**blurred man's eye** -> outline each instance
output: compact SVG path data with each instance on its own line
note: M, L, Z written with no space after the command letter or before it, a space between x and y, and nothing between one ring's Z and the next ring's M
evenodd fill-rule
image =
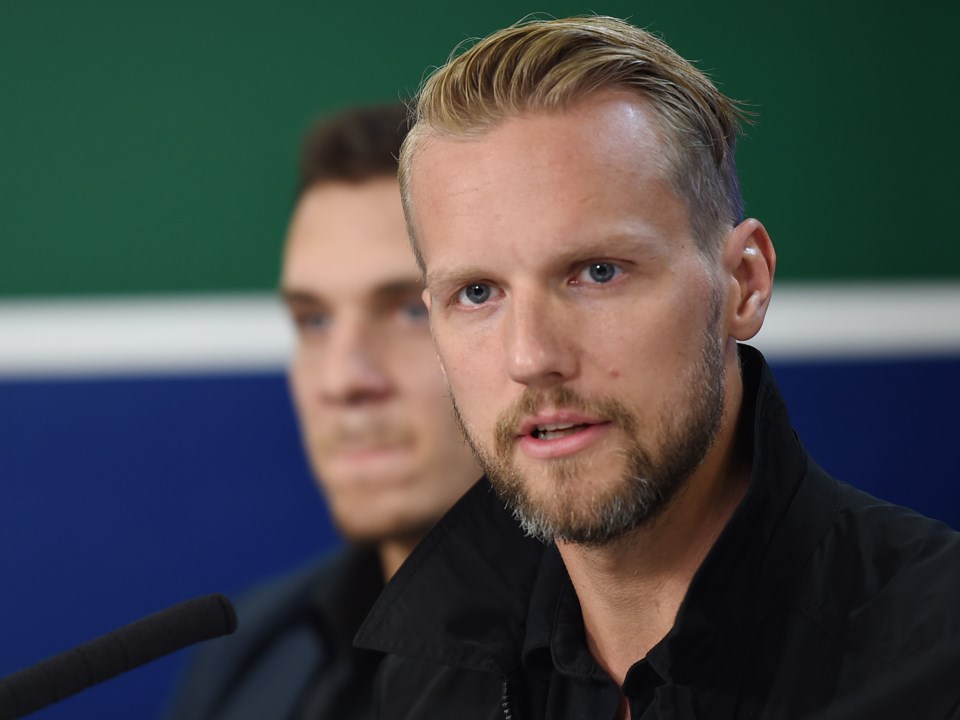
M401 306L401 313L406 318L418 322L427 320L428 316L428 312L426 306L419 298L406 303Z
M328 313L320 312L299 312L294 315L294 322L299 332L316 332L324 329L330 324L330 317Z

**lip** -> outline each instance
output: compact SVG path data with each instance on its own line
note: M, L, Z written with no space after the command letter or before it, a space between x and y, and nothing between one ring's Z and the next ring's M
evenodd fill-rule
M389 458L405 453L409 448L401 443L392 445L367 445L344 446L329 454L332 460L344 463L360 463L375 462L382 459Z
M529 436L537 426L550 424L599 425L608 422L602 418L587 415L571 410L542 411L523 420L519 428L518 437Z
M573 411L566 411L542 412L525 420L520 426L520 433L518 437L518 444L522 452L531 458L540 459L555 459L577 454L600 440L612 428L612 423L606 420ZM538 425L569 424L586 426L573 433L561 438L546 440L535 438L531 433Z
M568 436L551 440L543 440L535 438L528 434L521 437L518 444L520 448L527 456L537 459L555 459L570 456L581 452L600 440L613 426L609 421L597 424L590 424Z

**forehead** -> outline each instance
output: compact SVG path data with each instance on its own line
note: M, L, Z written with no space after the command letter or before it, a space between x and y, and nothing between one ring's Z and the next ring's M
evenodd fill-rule
M621 235L624 228L635 228L645 235L656 236L688 227L687 213L669 181L669 166L663 132L652 111L636 95L621 91L607 91L587 97L564 111L529 113L507 119L480 136L467 138L428 136L412 159L410 195L412 214L429 275L441 254L447 260L452 252L459 261L465 252L483 256L488 246L502 255L503 247L492 239L510 237L515 247L530 239L550 240L545 249L559 248L575 238L603 234L610 225Z
M281 284L285 290L307 292L329 298L362 295L385 285L420 278L407 237L397 180L386 177L355 184L341 183L325 183L305 191L297 204L290 223L284 253Z

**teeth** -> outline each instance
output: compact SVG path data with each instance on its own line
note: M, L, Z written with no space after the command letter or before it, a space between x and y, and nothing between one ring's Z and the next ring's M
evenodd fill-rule
M548 424L537 426L537 430L542 432L547 430L547 432L561 430L569 429L575 427L575 424Z
M583 424L568 424L547 424L538 426L533 430L531 434L534 438L542 440L551 440L565 437L583 427L587 427Z

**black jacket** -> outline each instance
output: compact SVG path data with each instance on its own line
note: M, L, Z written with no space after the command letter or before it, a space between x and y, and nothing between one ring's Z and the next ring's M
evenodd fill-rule
M752 476L747 494L693 579L671 632L628 674L632 720L655 718L960 718L960 536L942 524L878 500L830 478L806 453L791 427L785 405L759 352L741 347L745 396L742 426L753 432ZM457 720L609 718L620 692L583 649L576 656L577 627L563 618L562 607L573 603L583 646L579 605L556 551L524 536L485 481L480 481L433 530L387 587L358 633L357 644L391 653L381 666L378 703L380 718L453 718Z
M205 643L192 659L168 713L166 720L361 720L373 716L371 689L380 655L352 648L352 637L383 585L381 565L374 549L351 546L280 579L256 587L237 603L238 629L233 635Z

